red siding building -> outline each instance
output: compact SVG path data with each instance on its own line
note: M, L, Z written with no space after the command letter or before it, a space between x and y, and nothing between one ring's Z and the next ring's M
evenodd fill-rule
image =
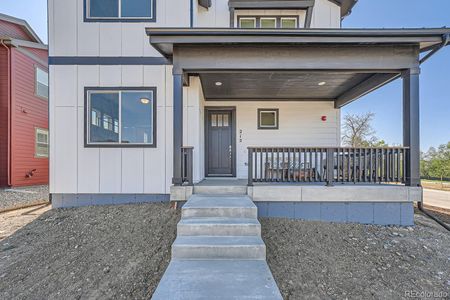
M0 14L0 186L19 186L48 184L48 58L48 50L26 21L9 16Z

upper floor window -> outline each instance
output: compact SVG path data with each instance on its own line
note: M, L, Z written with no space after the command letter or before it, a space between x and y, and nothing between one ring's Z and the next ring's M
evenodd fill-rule
M238 16L238 24L239 28L267 28L265 29L274 28L299 28L299 16Z
M155 0L85 0L85 20L88 21L148 21L152 22L156 20L155 15Z
M86 144L94 146L112 146L116 145L119 147L129 146L156 147L156 88L87 88L86 109Z
M49 93L49 87L48 72L38 67L36 67L35 76L35 94L40 97L48 99Z

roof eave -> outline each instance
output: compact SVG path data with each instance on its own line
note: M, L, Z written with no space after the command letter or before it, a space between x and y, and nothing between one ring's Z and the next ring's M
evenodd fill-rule
M254 30L206 28L198 29L174 28L147 28L146 31L149 36L151 44L166 57L171 57L174 44L246 44L250 43L257 44L363 44L418 44L423 51L431 47L442 43L443 36L450 33L450 29L446 28L434 29L332 29L281 30L262 30L258 29Z

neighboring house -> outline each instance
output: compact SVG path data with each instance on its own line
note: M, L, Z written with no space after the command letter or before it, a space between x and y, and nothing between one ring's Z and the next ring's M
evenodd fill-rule
M49 0L50 88L50 188L54 207L167 200L184 201L194 192L222 193L225 189L247 193L257 205L261 216L283 216L334 221L408 225L413 223L413 201L421 201L419 169L419 93L420 53L434 51L445 45L450 29L341 29L341 20L351 12L357 0L291 0L285 1L257 0L141 0L132 2L121 0ZM375 149L376 148L340 148L340 111L343 106L399 77L404 84L403 111L404 147ZM233 180L216 180L225 177Z
M26 21L2 14L0 14L0 187L9 186L22 186L44 184L48 184L49 170L48 150L49 146L48 127L48 48L39 38Z

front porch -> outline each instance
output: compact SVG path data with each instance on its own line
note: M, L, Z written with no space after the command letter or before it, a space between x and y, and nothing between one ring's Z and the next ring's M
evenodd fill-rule
M173 62L174 109L173 114L173 184L171 191L171 201L185 201L193 194L242 194L250 196L257 205L260 216L277 216L345 222L412 225L413 203L422 201L420 182L419 94L420 54L440 46L443 42L441 30L289 30L283 31L227 29L161 29L149 28L147 32L152 45ZM348 148L340 146L340 108L374 90L398 78L403 79L403 145L399 147L373 148ZM208 141L208 127L228 127L215 136L217 147L210 151ZM271 111L274 116L271 129L260 126L261 110ZM198 97L202 98L201 104L190 109L191 93L196 84L199 88ZM186 138L186 131L195 126L192 121L204 124L194 129L199 131L199 139ZM236 178L225 181L209 180L216 170L218 175ZM225 164L216 163L216 169L207 168L211 161ZM215 109L215 116L207 112Z

